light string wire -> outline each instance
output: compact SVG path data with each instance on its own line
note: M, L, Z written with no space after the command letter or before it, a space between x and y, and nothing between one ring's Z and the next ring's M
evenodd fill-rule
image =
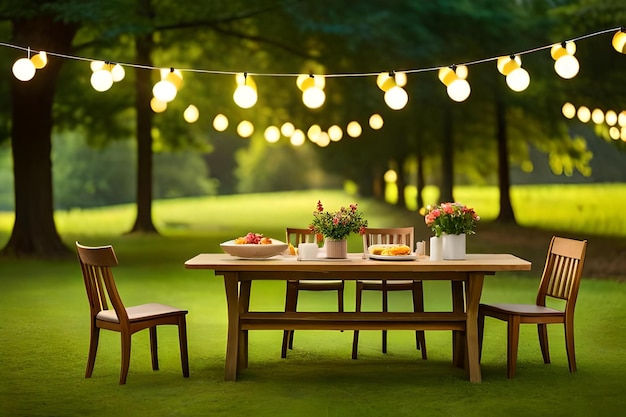
M533 53L550 48L558 42L514 53L470 61L464 63L413 69L371 72L349 73L310 74L312 77L317 75L329 78L365 77L376 76L382 72L397 72L409 74L437 71L442 68L458 66L471 66L497 60L501 56L519 56ZM248 75L259 77L298 77L302 73L266 73L243 71L227 71L187 68L176 68L182 72L218 75L237 75L245 72ZM101 61L113 64L118 64L125 67L148 70L160 70L162 67L97 59L59 53L52 51L45 51L47 55L54 56L59 58L90 62L93 61ZM623 26L616 27L602 30L583 35L567 40L558 43L576 42L582 40L605 34L619 31L626 32L626 28ZM4 42L0 42L0 46L25 51L29 54L43 52L34 50L30 48Z

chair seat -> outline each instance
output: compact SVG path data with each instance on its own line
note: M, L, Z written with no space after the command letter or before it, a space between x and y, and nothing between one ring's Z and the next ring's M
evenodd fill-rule
M150 303L126 308L127 313L130 321L138 321L152 318L166 315L187 314L187 310L182 310L175 307L157 303ZM100 311L95 317L100 320L115 323L120 323L114 309Z
M298 281L300 285L300 286L307 285L314 285L314 286L318 285L322 285L326 284L331 285L339 285L343 283L343 281L341 280L300 280Z
M412 280L387 280L386 283L388 286L399 285L411 285L415 282ZM369 286L372 285L377 285L382 287L383 283L383 280L358 280L358 282L362 283Z
M479 308L506 313L515 314L524 316L557 315L564 315L564 312L553 308L531 304L481 304Z

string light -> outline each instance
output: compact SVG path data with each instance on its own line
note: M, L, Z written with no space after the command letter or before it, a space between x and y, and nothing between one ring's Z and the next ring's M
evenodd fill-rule
M214 119L213 122L213 126L215 130L221 132L225 131L228 127L229 123L228 119L225 115L221 114L217 114Z
M234 102L240 107L246 109L253 107L256 103L258 98L257 90L255 82L252 79L247 73L241 73L236 75L236 82L237 86L233 95Z
M297 86L302 90L302 100L305 106L311 109L316 109L320 107L324 104L326 96L324 91L325 83L325 78L320 75L316 76L312 74L308 76L301 74L296 81Z
M328 134L331 141L336 142L342 139L343 135L343 132L341 128L337 125L332 125L328 130Z
M307 131L307 136L311 142L316 143L322 131L320 126L316 124L312 124Z
M272 143L277 143L280 138L280 134L281 136L280 130L275 126L270 126L265 129L264 136L267 142Z
M377 85L384 93L384 100L388 107L394 110L400 110L404 108L408 101L408 94L402 87L406 85L407 79L406 74L402 72L393 72L383 72L378 75L376 81Z
M615 33L612 39L612 45L616 51L621 53L626 54L626 30L623 26L619 31Z
M352 121L348 123L346 130L349 136L353 138L355 138L359 137L362 133L362 128L360 124L356 121Z
M303 145L306 139L305 135L303 131L299 129L295 129L293 133L290 138L290 141L293 146L299 146Z
M197 107L195 105L191 104L185 110L183 114L184 120L189 123L194 123L198 120L199 116L199 111Z
M372 129L377 130L381 129L383 126L384 122L382 117L378 114L372 114L369 119L369 124Z
M453 100L457 102L465 101L471 93L471 87L465 78L467 77L468 73L467 66L463 65L454 66L441 68L440 67L438 75L440 80L447 88L447 95Z
M244 120L239 123L237 127L237 132L241 138L249 138L254 132L254 126L250 121Z

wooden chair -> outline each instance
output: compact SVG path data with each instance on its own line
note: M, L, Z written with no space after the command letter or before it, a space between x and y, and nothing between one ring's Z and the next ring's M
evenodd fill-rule
M479 304L479 340L481 352L483 338L485 317L489 316L507 322L507 378L515 378L520 324L529 323L538 325L538 335L544 363L549 364L550 360L548 342L547 324L556 323L564 323L565 341L570 373L576 371L576 364L574 344L574 310L584 263L587 241L581 241L558 237L553 237L550 244L535 304ZM564 300L565 305L563 310L547 307L546 302L549 298Z
M152 363L153 370L158 370L157 339L157 333L156 326L161 325L174 325L178 326L179 339L183 376L188 378L189 374L188 354L186 328L186 317L187 311L161 304L153 303L130 307L125 307L118 292L111 268L119 264L112 246L90 247L84 246L76 242L76 246L90 307L91 334L88 359L85 376L90 379L94 367L98 345L100 328L120 332L121 336L121 368L119 384L125 384L127 377L130 361L131 345L131 336L138 331L149 328Z
M297 308L298 297L299 291L337 291L338 303L338 312L344 312L344 280L287 280L285 311L290 312L295 312ZM297 249L298 243L305 243L308 239L319 243L322 239L321 235L314 234L310 229L296 228L286 228L286 242L293 244ZM286 358L287 353L287 349L293 349L294 330L284 330L283 341L281 353L281 358Z
M360 312L362 304L362 292L369 290L382 292L382 312L388 312L388 292L393 291L412 291L414 312L424 312L423 289L422 281L406 280L356 280L356 312ZM368 252L368 246L378 244L391 244L393 243L404 244L412 248L414 244L414 227L403 227L401 228L367 228L363 237L363 243L364 257ZM427 359L427 355L424 331L416 331L416 348L421 351L423 359ZM359 331L355 329L353 338L352 359L357 359L358 353L358 343ZM387 330L382 330L382 352L387 353Z

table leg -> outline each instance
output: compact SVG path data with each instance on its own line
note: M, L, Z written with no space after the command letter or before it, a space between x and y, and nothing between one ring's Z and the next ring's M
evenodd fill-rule
M230 381L236 381L238 360L239 332L240 325L239 318L239 311L238 276L237 272L225 272L224 277L228 316L228 329L225 366L225 380Z
M452 330L452 344L453 366L460 368L465 368L465 335L460 331ZM465 313L465 303L463 281L451 281L452 293L452 302L453 312L458 313L458 312Z
M468 374L471 382L481 382L481 371L479 357L478 326L478 309L483 286L484 274L473 272L470 275L466 283L467 297L466 339L466 357Z
M248 368L248 330L239 330L238 355L238 369ZM249 307L251 287L252 281L240 281L239 296L239 313L241 314L249 311Z

